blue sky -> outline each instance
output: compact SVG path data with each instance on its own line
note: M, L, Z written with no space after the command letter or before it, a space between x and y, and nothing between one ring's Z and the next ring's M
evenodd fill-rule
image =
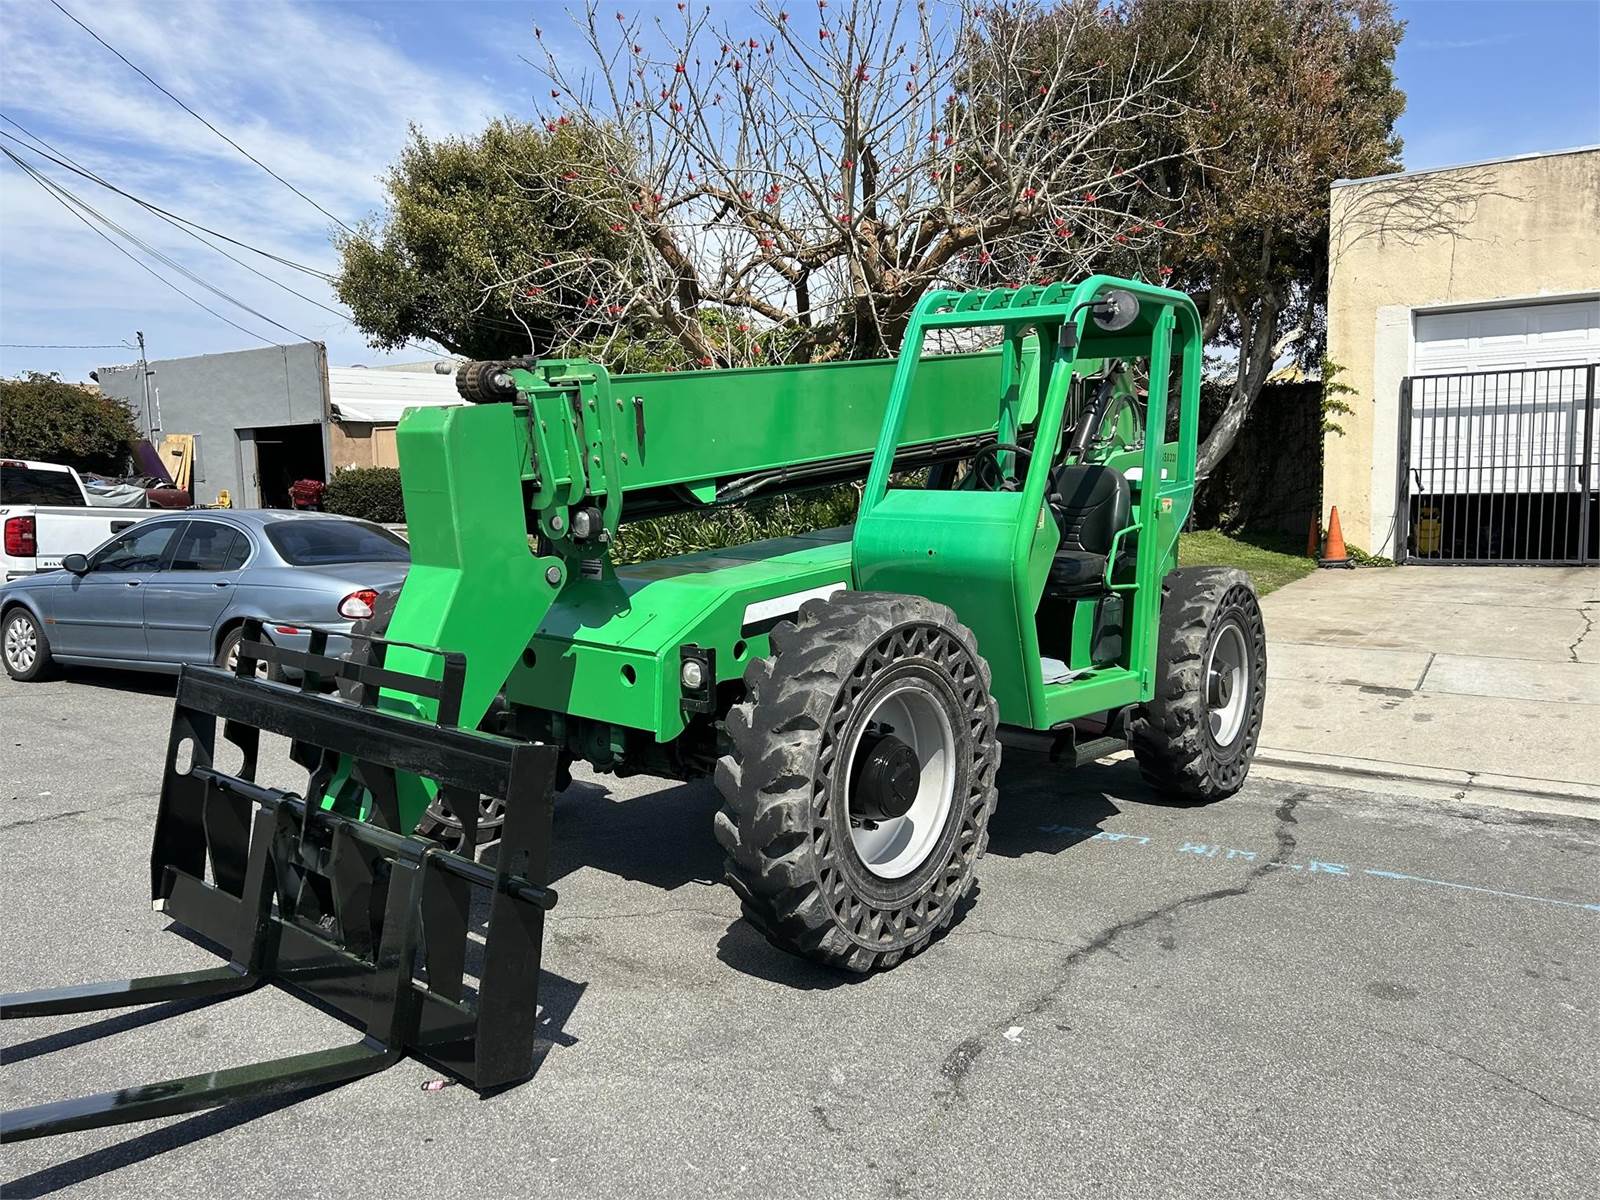
M558 48L573 39L563 3L500 2L304 3L288 0L193 4L183 0L61 0L139 66L328 210L349 223L382 207L381 175L414 122L433 135L474 130L495 113L531 114L541 80L518 56L530 52L535 23ZM0 111L84 167L129 191L248 243L326 271L334 266L328 218L254 166L122 64L45 0L0 0ZM1409 27L1397 64L1409 105L1401 124L1405 165L1413 169L1600 142L1600 0L1406 0L1397 6ZM9 161L0 159L0 343L95 344L103 349L0 349L0 374L52 369L71 379L132 356L120 344L142 328L155 358L257 346L263 342L200 310L112 249ZM52 165L29 158L71 191L215 287L298 334L325 341L334 364L422 358L416 351L387 357L371 349L347 322L228 261L130 203ZM293 340L293 336L161 266L175 283L266 340ZM314 300L338 307L325 283L232 248L240 258ZM673 17L672 5L624 2L619 7ZM736 25L742 4L716 5Z

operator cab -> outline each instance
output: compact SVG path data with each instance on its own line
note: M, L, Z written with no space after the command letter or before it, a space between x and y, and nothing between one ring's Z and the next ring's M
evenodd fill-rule
M918 332L991 327L1000 330L999 378L972 405L990 414L990 439L964 462L937 467L924 479L885 479L881 495L870 478L855 532L856 586L916 592L944 601L974 629L994 671L1003 722L1047 731L1082 708L1086 685L1113 710L1141 695L1153 655L1162 577L1174 563L1177 533L1190 507L1193 483L1183 448L1193 438L1200 352L1198 324L1187 299L1158 288L1100 277L1073 288L1021 289L927 303ZM1168 443L1168 384L1180 363L1183 377L1177 439ZM904 490L921 486L924 499L913 503Z

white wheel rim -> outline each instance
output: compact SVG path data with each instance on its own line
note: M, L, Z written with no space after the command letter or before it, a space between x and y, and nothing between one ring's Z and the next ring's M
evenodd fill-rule
M30 620L19 616L8 623L4 637L4 652L8 665L17 672L24 672L32 668L37 658L38 648L37 631Z
M906 744L916 757L920 770L918 793L905 815L869 824L851 817L851 838L856 853L869 872L883 879L902 878L924 863L939 840L954 800L957 758L954 731L944 707L921 686L907 682L884 692L859 724L845 757L844 796L851 797L854 763L868 725L881 725Z
M226 669L231 673L236 673L239 656L239 644L236 640L230 648L226 663ZM256 660L254 674L256 678L263 679L267 678L268 665L264 660Z
M1220 629L1207 657L1205 672L1207 714L1211 734L1218 747L1228 747L1235 741L1243 728L1249 700L1249 675L1248 654L1244 632L1236 622L1230 621Z

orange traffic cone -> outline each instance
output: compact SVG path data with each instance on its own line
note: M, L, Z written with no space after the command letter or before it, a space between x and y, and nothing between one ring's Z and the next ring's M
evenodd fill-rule
M1321 549L1320 522L1319 516L1314 515L1310 520L1306 556L1313 559L1319 558Z
M1337 507L1331 508L1325 552L1317 563L1321 567L1353 569L1354 563L1349 559L1343 537Z

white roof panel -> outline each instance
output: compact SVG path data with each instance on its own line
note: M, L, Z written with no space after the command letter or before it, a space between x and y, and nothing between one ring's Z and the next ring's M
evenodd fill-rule
M328 367L329 404L334 419L349 422L396 424L407 409L421 407L453 406L465 403L457 393L452 375L376 371L363 368Z

